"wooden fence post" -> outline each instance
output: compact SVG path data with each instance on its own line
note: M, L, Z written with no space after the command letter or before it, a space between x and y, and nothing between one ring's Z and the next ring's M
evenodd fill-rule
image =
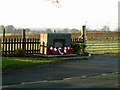
M3 47L3 51L2 49L3 53L4 55L4 46L5 44L4 43L5 39L4 41L5 37L5 27L3 30L3 41L2 39Z
M7 42L7 37L5 40L5 55L7 55L7 51L8 47Z
M22 38L25 38L25 29L23 29L22 34Z
M22 49L26 50L26 46L25 33L25 29L23 29L22 34L22 38L23 42L22 45Z
M5 27L3 30L3 40L5 37Z
M43 41L42 49L42 53L44 56L44 49L45 43Z

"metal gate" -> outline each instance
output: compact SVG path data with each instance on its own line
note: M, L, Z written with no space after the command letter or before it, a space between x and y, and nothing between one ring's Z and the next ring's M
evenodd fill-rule
M87 46L86 51L90 53L96 54L101 53L117 53L118 51L118 32L108 31L90 31L92 32L87 32L87 41L86 42Z

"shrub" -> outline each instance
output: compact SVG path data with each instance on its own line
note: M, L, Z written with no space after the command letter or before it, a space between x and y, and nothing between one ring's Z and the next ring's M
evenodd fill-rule
M89 53L85 52L85 48L87 47L85 43L80 43L82 44L76 43L72 43L72 45L71 45L73 49L73 54L85 54L85 55Z
M26 56L25 55L26 53L24 49L17 49L15 52L15 56L20 57Z
M72 48L73 52L72 50L73 54L80 54L81 50L81 48L80 44L75 43L71 43L73 44L71 45L73 49Z
M80 46L83 54L84 52L85 54L85 48L87 47L85 43L81 43Z

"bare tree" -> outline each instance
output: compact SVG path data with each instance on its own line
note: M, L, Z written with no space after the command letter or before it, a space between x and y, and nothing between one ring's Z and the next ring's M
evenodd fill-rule
M104 25L102 29L102 31L108 31L109 30L109 26L105 25Z
M58 8L60 8L60 0L45 0L47 1L51 1L51 3L52 3Z
M4 26L2 25L0 25L0 33L2 33L4 28Z
M46 29L46 31L44 32L48 33L52 33L54 32L50 29Z

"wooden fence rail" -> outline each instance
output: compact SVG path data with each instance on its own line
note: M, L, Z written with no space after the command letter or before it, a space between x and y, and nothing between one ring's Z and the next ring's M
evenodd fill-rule
M4 39L3 40L1 45L2 49L2 53L6 55L11 54L15 54L15 51L19 49L24 49L26 52L26 54L36 54L40 53L40 47L39 49L40 45L40 40L35 38L31 39L27 39L23 38L25 39L21 38L6 38Z

